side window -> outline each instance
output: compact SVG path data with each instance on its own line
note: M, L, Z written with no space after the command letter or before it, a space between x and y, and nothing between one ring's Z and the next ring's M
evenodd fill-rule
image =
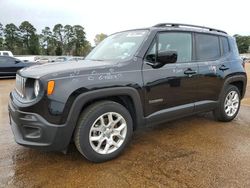
M195 34L196 48L196 54L197 60L215 60L219 58L220 57L220 53L219 38L218 36L205 34Z
M3 52L3 56L8 56L10 55L6 52Z
M192 38L191 33L184 33L178 32L174 33L170 32L165 32L167 33L160 33L158 36L158 50L159 52L164 51L177 51L177 62L190 62L192 57Z
M230 50L229 47L228 39L225 37L220 37L221 44L222 50L222 55L226 55L225 54L229 53Z
M175 33L171 32L164 32L166 33L162 33L158 34L158 44L156 38L151 45L148 51L145 59L151 62L155 62L156 60L156 52L169 51L177 51L177 62L190 62L192 58L192 37L191 33L187 33L177 32Z

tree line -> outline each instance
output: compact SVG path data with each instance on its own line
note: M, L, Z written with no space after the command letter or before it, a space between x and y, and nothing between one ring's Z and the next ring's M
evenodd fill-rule
M37 33L37 29L30 23L28 21L24 21L18 26L12 23L4 25L0 23L0 50L7 50L11 51L16 55L64 55L85 56L89 53L92 48L91 44L86 38L86 34L83 26L79 25L67 25L57 24L51 29L50 27L46 27L42 30L40 34ZM250 40L250 36L242 36L237 34L233 36L237 39L236 40L238 47L240 53L245 53L249 52ZM102 33L96 35L94 40L96 45L105 38L108 36Z
M4 25L0 23L0 50L7 50L11 51L16 55L64 55L85 56L89 53L92 48L91 44L86 38L86 34L83 27L80 25L67 25L57 24L51 29L50 27L46 27L42 30L40 34L37 33L37 29L30 23L28 21L24 21L18 26L12 23ZM97 44L102 40L108 36L102 33L96 35L95 42Z
M240 53L249 53L250 51L250 36L242 36L237 34L233 36L235 37L238 47Z

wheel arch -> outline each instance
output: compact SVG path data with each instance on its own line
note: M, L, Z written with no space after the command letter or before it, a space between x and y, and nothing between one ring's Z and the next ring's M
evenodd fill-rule
M127 108L130 113L133 120L134 125L134 129L135 129L139 126L144 124L145 123L145 119L143 113L143 107L141 103L141 99L139 94L136 89L128 87L115 87L117 88L112 88L100 89L83 93L77 96L73 102L70 109L66 123L70 123L74 128L80 114L86 107L95 102L103 100L108 100L113 101L119 103L125 107L126 108Z
M244 98L245 92L246 90L247 78L245 74L242 74L238 75L234 75L226 78L224 82L224 84L220 93L222 93L228 85L232 85L236 86L239 90L240 91L241 99Z

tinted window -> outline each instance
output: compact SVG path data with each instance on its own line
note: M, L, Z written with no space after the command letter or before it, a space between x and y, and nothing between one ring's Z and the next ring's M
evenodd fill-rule
M224 55L228 53L229 53L230 50L229 47L228 39L225 37L220 37L222 49L222 54Z
M6 52L3 52L3 56L8 56L10 55Z
M220 56L220 49L218 36L205 34L197 34L195 35L196 43L196 54L197 60L215 60L219 58Z
M189 62L191 61L192 53L192 37L190 33L172 33L166 32L168 33L160 33L158 39L158 50L159 52L164 51L177 51L178 56L177 57L177 62Z

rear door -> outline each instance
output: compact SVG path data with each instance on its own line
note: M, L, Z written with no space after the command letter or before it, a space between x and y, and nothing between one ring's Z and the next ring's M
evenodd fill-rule
M223 51L222 53L220 46L220 37L216 35L201 33L196 33L195 36L195 42L196 46L195 50L196 58L199 69L199 73L200 81L199 88L197 94L197 98L200 102L204 102L209 103L218 100L218 98L221 88L223 84L223 75L227 69L227 65L226 60L223 60L222 55Z

